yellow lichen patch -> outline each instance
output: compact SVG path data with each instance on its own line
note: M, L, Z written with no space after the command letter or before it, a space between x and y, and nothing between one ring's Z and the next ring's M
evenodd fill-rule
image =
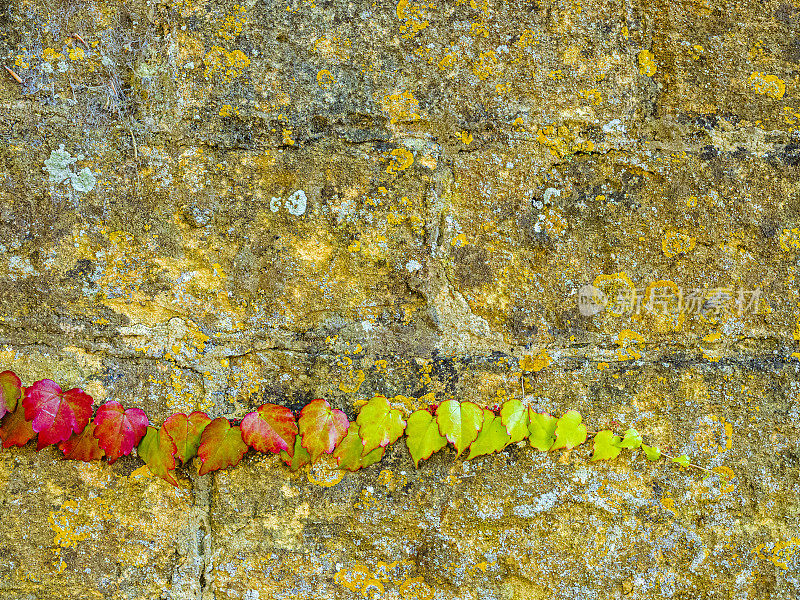
M434 596L434 590L426 583L422 577L410 579L401 584L399 588L400 596L403 600L432 600Z
M672 257L682 253L686 253L690 252L694 249L696 242L695 238L681 232L674 231L667 232L662 241L662 251L665 256Z
M593 88L589 89L581 89L578 93L579 97L589 100L593 105L599 105L602 100L602 95L597 88Z
M406 91L387 95L382 98L382 110L390 116L390 122L394 124L402 122L408 122L418 120L422 117L416 111L419 105L419 103L410 91Z
M331 487L337 484L343 479L344 471L339 469L337 461L332 455L324 455L310 466L309 466L307 474L308 481L316 485L324 487Z
M78 541L83 541L89 537L90 531L86 526L85 519L80 518L81 514L78 503L72 499L64 503L59 511L52 511L49 513L48 520L50 527L54 533L54 544L63 548L68 548L76 545Z
M234 79L240 76L244 70L250 65L250 60L242 51L237 49L230 52L219 46L214 45L211 49L203 58L203 62L205 65L204 76L209 79L216 77L226 82Z
M779 237L779 243L782 250L786 252L794 250L800 249L800 229L796 228L789 229L783 229Z
M520 48L524 49L530 46L537 45L539 42L539 34L534 32L530 29L525 29L517 42L517 44Z
M350 58L351 42L349 39L326 35L316 40L314 44L314 51L321 55L324 60L328 62L342 62L346 61Z
M239 112L238 108L234 107L229 104L224 104L221 108L219 112L220 116L225 117L235 116L239 116Z
M81 60L85 59L85 54L83 48L78 46L76 46L69 49L68 52L69 58L74 61Z
M653 53L643 48L638 55L639 68L640 74L652 77L656 73L657 67L655 62L655 58Z
M520 367L523 371L530 372L536 372L540 371L552 363L552 359L546 349L542 349L535 355L526 355L521 358L520 363Z
M402 147L394 149L390 152L390 162L386 170L387 173L395 173L409 168L414 163L414 155L407 149Z
M593 147L592 141L582 142L576 140L577 136L575 131L571 131L567 126L563 125L556 127L551 125L538 130L537 135L537 142L547 147L552 155L561 158L572 153L583 150L590 151Z
M783 97L785 93L785 82L776 76L765 74L761 72L753 72L749 79L749 83L757 93L768 96L774 99L779 99Z
M43 59L49 62L53 62L57 60L61 60L64 59L64 55L58 52L54 49L49 47L44 49L42 56Z
M598 275L594 280L592 285L599 290L604 295L605 301L605 311L613 316L621 316L634 308L637 297L635 286L629 277L624 273L617 273L608 275L604 274Z
M398 395L389 399L389 402L393 407L401 410L405 416L409 416L413 412L427 407L435 402L435 392L430 392L418 398L401 395Z
M330 71L326 69L323 69L317 72L316 78L318 83L321 87L330 87L334 82L333 76Z
M356 393L358 391L365 380L365 374L363 370L359 369L355 370L353 369L349 369L348 374L348 382L339 382L339 390L346 393Z
M617 353L619 360L627 360L640 359L644 348L644 337L638 333L629 329L625 329L620 332L617 337L617 343L619 347Z
M350 569L343 569L338 571L334 576L334 581L352 591L360 591L366 582L374 578L372 574L366 565L359 564Z
M472 68L473 73L482 81L488 78L493 73L498 61L496 54L492 51L487 52L481 52L479 55L478 60L473 63Z
M399 20L403 22L400 28L401 36L407 39L415 36L422 30L429 26L429 21L425 19L422 10L426 5L418 4L413 4L408 0L399 0L396 7L396 15Z
M641 307L646 313L653 330L662 333L673 331L680 331L686 319L686 312L683 308L683 291L672 280L658 280L648 284L643 293L641 300Z
M785 541L780 541L770 545L770 548L765 544L759 544L753 551L760 559L767 560L778 567L786 570L790 569L788 565L793 561L795 555L800 547L800 538L793 537Z
M694 435L694 439L701 451L716 455L723 453L732 448L732 424L723 419L713 414L699 421L698 428Z
M471 144L473 140L473 136L471 132L464 131L463 133L462 131L460 138L463 144L467 145Z
M244 7L239 5L234 5L230 13L226 15L222 22L216 34L223 39L230 41L242 34L243 27L246 23L246 11Z

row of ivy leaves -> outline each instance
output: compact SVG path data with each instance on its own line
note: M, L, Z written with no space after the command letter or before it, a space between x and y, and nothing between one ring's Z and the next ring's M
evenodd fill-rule
M570 410L559 418L535 411L516 399L507 399L496 412L469 402L450 400L411 413L407 420L384 396L375 396L364 404L354 422L323 399L314 399L296 415L287 407L267 403L246 415L238 426L223 417L213 419L203 412L171 415L159 428L151 426L143 409L125 407L115 400L101 405L93 416L93 397L77 387L64 392L54 381L45 378L25 388L14 371L0 372L0 437L3 447L23 446L37 436L37 450L56 443L66 458L89 462L105 457L111 464L135 448L153 474L178 487L175 467L199 456L199 475L236 465L250 448L263 453L279 454L293 471L319 459L324 454L333 454L340 468L355 471L380 461L389 445L405 434L406 444L416 465L450 443L459 455L468 451L467 459L503 450L506 446L527 440L529 445L541 451L575 448L593 438L593 461L614 459L625 449L641 449L648 460L656 461L663 457L684 467L693 466L686 455L674 457L663 454L657 447L644 444L641 434L632 427L619 436L610 430L589 433L578 411Z

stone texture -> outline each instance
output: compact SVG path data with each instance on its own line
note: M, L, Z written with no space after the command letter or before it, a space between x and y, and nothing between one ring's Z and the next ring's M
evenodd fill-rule
M712 473L625 456L611 463L590 463L590 449L542 454L525 447L464 463L447 450L415 470L402 441L363 473L341 474L329 461L293 474L274 458L250 455L231 471L199 478L195 464L183 470L180 490L152 477L135 457L89 467L61 461L53 449L0 451L0 599L67 598L436 598L795 598L800 592L798 296L800 125L800 9L796 2L548 2L464 0L441 2L137 0L0 0L0 59L21 78L0 80L0 369L13 368L27 384L44 377L146 410L155 425L174 412L197 409L238 419L265 400L298 408L322 396L353 418L361 401L382 393L405 412L453 397L492 407L512 395L552 413L580 409L590 429L634 427L675 455L685 453ZM615 315L616 295L656 283L699 293L691 310L675 316L658 308ZM589 282L608 294L612 304L594 317L580 314L576 290ZM746 312L715 311L714 301L758 288L763 294Z

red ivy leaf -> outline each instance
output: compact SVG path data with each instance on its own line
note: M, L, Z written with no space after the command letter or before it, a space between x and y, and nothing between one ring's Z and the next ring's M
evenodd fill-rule
M92 422L86 426L80 434L74 434L68 439L59 443L58 447L64 454L65 459L78 460L88 462L101 459L105 455L105 451L99 446L99 441L94 435L96 427L96 422Z
M138 408L133 408L125 410L119 402L112 401L103 405L99 408L95 417L96 428L94 434L98 438L100 447L106 452L109 463L113 463L122 456L128 455L139 442L145 433L148 425L148 419L144 411Z
M25 410L22 403L18 403L17 409L13 412L7 413L0 424L0 437L3 441L2 445L5 449L14 446L23 446L36 435L32 427L32 423L25 419Z
M315 399L301 410L298 421L299 432L302 436L302 446L308 450L313 460L315 460L324 453L331 453L346 434L349 424L349 420L344 412L337 409L333 409L325 399Z
M232 426L227 419L220 417L211 421L202 433L198 454L203 463L198 474L203 475L211 471L234 466L239 462L247 451L248 447L243 440L241 428L237 426Z
M21 381L15 373L9 370L0 373L0 419L9 412L15 411L18 402L22 394L22 390Z
M91 417L93 399L82 390L77 388L71 389L65 392L52 380L45 379L36 382L25 390L23 402L25 409L25 418L32 421L33 430L39 434L38 439L37 450L41 450L45 446L66 440L74 433L79 433L86 427Z
M298 428L292 411L287 407L271 404L264 404L255 411L246 415L240 424L244 441L259 452L276 454L285 451L293 454L294 443Z
M174 475L174 471L176 466L175 455L177 448L175 443L163 427L159 428L149 426L137 449L138 454L147 465L153 475L160 477L175 486L180 486Z
M204 412L196 411L187 416L181 412L170 417L163 423L163 427L177 446L175 455L184 464L196 456L203 432L212 419Z

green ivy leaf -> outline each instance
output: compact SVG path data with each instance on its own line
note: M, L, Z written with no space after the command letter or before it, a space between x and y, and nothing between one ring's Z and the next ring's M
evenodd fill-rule
M449 400L442 403L436 411L436 418L439 425L440 433L446 437L448 441L454 445L458 455L468 448L477 437L483 422L483 412L479 406L471 402L459 402L455 400Z
M529 416L530 420L529 427L529 444L533 447L541 451L548 451L552 446L555 440L555 432L558 421L558 419L548 414L536 413L529 409Z
M651 461L658 461L661 457L661 453L660 449L654 446L648 446L642 443L641 448L645 454L647 459Z
M14 372L7 370L0 373L0 419L7 413L14 412L23 393L20 379Z
M569 450L585 442L587 438L587 429L582 423L582 418L579 412L571 410L565 413L558 421L555 432L556 441L550 450L562 449L563 448Z
M483 409L483 424L477 438L470 446L470 453L467 460L483 455L489 454L500 451L507 446L511 439L505 426L502 421L501 417L496 416L490 409Z
M635 449L639 448L642 444L642 436L635 428L630 428L626 430L622 439L619 444L619 447L625 449Z
M137 449L138 454L149 468L152 474L165 480L174 486L180 486L174 474L176 465L175 454L178 448L163 426L159 428L148 426L146 432Z
M616 458L620 453L622 449L619 445L621 438L614 435L612 431L608 430L602 430L595 435L594 440L594 451L591 461L604 460L608 460Z
M220 417L211 421L204 429L201 436L201 441L197 453L202 463L199 474L203 475L211 471L228 468L237 465L249 448L243 440L240 426L232 426L226 418Z
M367 454L379 447L384 448L398 439L404 432L406 425L399 410L392 408L385 396L375 396L362 407L356 419L363 442L363 454Z
M282 450L280 454L281 459L289 466L292 471L297 471L302 467L312 462L311 454L302 446L302 441L301 436L297 435L296 437L292 454L289 454L286 450Z
M184 464L188 463L197 453L204 429L211 423L212 419L205 412L195 411L188 416L182 413L174 414L165 420L162 427L172 439L176 446L175 456Z
M509 443L513 443L518 442L528 437L529 433L529 423L530 421L528 408L518 399L509 399L503 405L500 413L502 422L510 438Z
M406 436L406 444L417 468L420 460L429 458L434 453L445 447L448 440L440 433L437 421L429 411L423 409L416 411L409 416L405 432Z
M671 461L680 465L684 467L688 467L690 463L690 460L688 456L684 454L684 455L679 456L671 459Z
M364 443L360 435L360 426L356 423L350 423L346 436L334 451L333 455L337 460L339 468L354 471L367 467L379 461L383 456L385 448L380 446L363 455Z

